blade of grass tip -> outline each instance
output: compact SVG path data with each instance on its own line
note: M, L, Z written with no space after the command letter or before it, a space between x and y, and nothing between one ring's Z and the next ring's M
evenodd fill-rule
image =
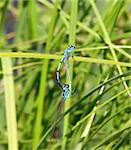
M114 60L117 62L118 62L118 59L113 47L113 46L108 33L105 26L103 21L97 8L94 2L94 0L89 0L92 7L95 13L97 18L98 18L98 21L103 32L105 37L105 41L109 46L110 50ZM129 96L131 96L131 94L129 90L126 81L125 83L123 76L121 79L123 80L123 84ZM119 74L122 74L123 73L121 68L118 64L117 67Z
M7 127L8 135L7 133L8 137L8 149L10 150L14 149L12 150L18 150L18 146L17 129L16 115L15 98L15 94L14 85L13 76L12 67L12 63L10 58L4 58L0 59L2 60L3 75L4 81L4 85L5 99L6 115Z
M75 45L76 34L77 18L78 4L78 0L72 0L71 3L71 10L70 8L71 12L70 20L69 35L69 44L74 45ZM64 117L64 121L63 134L62 148L63 150L66 149L67 138L64 136L68 133L69 125L69 113L68 115ZM65 103L64 112L70 108L71 100L71 98L70 98L66 100ZM70 79L72 82L73 72L73 62L70 62L69 65Z
M38 142L39 144L42 128L42 122L43 114L44 100L46 92L47 76L48 66L49 60L43 60L43 62L41 76L39 90L38 96L37 99L37 111L35 125L34 130L33 141L32 145L34 150L35 149L36 149ZM54 8L52 14L53 14L51 18L51 22L49 28L48 37L45 51L47 52L45 53L49 53L49 50L51 46L53 35L54 30L57 16L58 16L58 10L57 12L58 4L58 0L56 0L54 4Z
M95 116L95 111L97 107L96 105L93 110L94 112L94 114L93 112L87 121L87 124L84 131L83 132L80 138L81 139L86 137L87 139L90 131L90 129L92 124ZM77 148L78 146L80 150L82 146L82 144L86 139L83 141L82 141L76 145L76 150L78 150ZM103 92L105 87L105 86L105 85L101 87L99 93L100 96ZM109 74L108 74L105 79L104 82L106 82L108 80ZM99 103L99 101L97 101L97 106Z

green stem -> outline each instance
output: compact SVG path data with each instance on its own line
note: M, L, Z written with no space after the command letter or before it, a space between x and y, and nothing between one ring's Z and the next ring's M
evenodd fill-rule
M47 54L31 53L26 53L10 52L0 52L0 57L6 57L21 58L36 58L48 60L51 59L60 60L62 56L60 55L51 54ZM131 63L121 62L117 61L119 62L117 62L113 60L102 59L94 58L86 57L74 56L74 60L70 59L69 61L74 61L83 62L94 63L101 64L116 65L122 66L131 67Z
M12 63L10 58L2 58L2 65L4 76L4 83L5 99L6 116L7 125L8 137L8 149L10 150L14 149L12 150L18 150L18 146L17 129L16 114L15 99L15 95L13 76L12 67Z
M45 96L46 92L47 80L47 76L49 60L43 60L43 62L41 76L39 90L38 96L37 99L37 111L35 124L33 140L33 148L34 150L36 146L39 142L42 130L45 127L42 127L42 119L44 115L43 112ZM58 12L57 11L58 5L58 1L56 0L54 5L54 9L52 14L53 14L52 16L50 25L49 30L47 42L46 49L46 53L49 53L49 49L50 49L53 36L56 20Z
M69 35L69 44L71 45L75 45L76 35L77 18L78 2L78 0L72 0L71 3L71 15L70 20ZM63 135L62 150L65 150L66 149L66 145L67 139L65 135L68 133L69 125L69 113L68 115L64 117L64 122ZM64 111L68 110L70 108L71 102L71 98L70 98L66 100L65 103ZM69 69L71 82L72 82L73 74L73 62L70 62L69 65Z

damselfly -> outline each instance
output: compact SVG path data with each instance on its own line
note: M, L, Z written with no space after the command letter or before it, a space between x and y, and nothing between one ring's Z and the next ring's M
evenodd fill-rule
M68 62L67 62L71 55L74 51L75 50L75 46L70 45L69 47L64 50L64 54L59 64L58 65L56 74L56 78L58 82L58 83L60 86L62 90L64 100L66 100L70 95L71 87L71 83L69 71ZM66 70L68 79L68 84L62 84L62 82L60 80L60 68L62 63L65 63Z

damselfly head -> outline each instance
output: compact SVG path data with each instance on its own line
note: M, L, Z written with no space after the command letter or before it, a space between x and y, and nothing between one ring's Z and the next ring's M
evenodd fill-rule
M76 47L72 45L70 45L69 48L71 49L75 49Z
M65 49L65 52L69 53L73 52L76 48L75 46L71 45L69 47Z
M67 84L63 84L62 86L63 96L64 100L65 100L69 97L70 93L69 85Z
M72 45L71 44L68 48L70 52L75 50L76 48L76 47Z

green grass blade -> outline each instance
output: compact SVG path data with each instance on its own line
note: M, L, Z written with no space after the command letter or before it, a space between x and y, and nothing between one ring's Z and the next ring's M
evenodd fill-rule
M36 58L48 60L51 59L60 60L62 56L60 55L51 54L47 54L31 53L22 53L18 52L20 53L12 52L0 52L0 57L8 57L23 58ZM72 59L68 60L71 61L86 62L91 63L104 64L113 65L117 65L131 67L131 63L121 62L117 61L117 62L113 60L101 59L86 57L74 56L74 60Z
M37 112L35 125L33 139L33 148L34 150L36 146L39 142L42 130L43 127L42 126L43 111L45 96L46 92L47 80L47 74L49 61L48 60L44 60L43 62L41 76L40 82L39 91L37 99ZM53 14L51 20L48 36L46 48L46 53L48 53L50 49L53 37L54 27L55 29L55 24L57 16L58 1L56 0L54 6Z
M77 18L78 4L78 0L72 0L71 3L71 14L70 19L69 34L69 45L75 45L76 35ZM65 150L66 148L67 138L64 136L68 133L69 125L69 113L68 115L64 117L64 121L63 134L62 150ZM69 68L71 83L73 80L73 62L70 62L69 64ZM71 98L67 99L65 102L64 111L68 110L68 109L70 106L71 102ZM72 87L71 88L72 90Z
M38 33L37 28L38 30L37 25L37 21L38 23L37 16L37 12L36 1L32 0L33 1L29 1L28 11L30 19L29 22L30 22L30 26L32 31L31 34L32 32L32 38L38 38Z
M18 145L17 128L16 114L15 97L15 93L13 77L12 67L12 63L10 58L2 58L2 65L4 76L3 74L4 80L4 84L5 100L5 107L6 113L7 129L8 133L7 134L8 142L8 146L9 150L18 150Z

